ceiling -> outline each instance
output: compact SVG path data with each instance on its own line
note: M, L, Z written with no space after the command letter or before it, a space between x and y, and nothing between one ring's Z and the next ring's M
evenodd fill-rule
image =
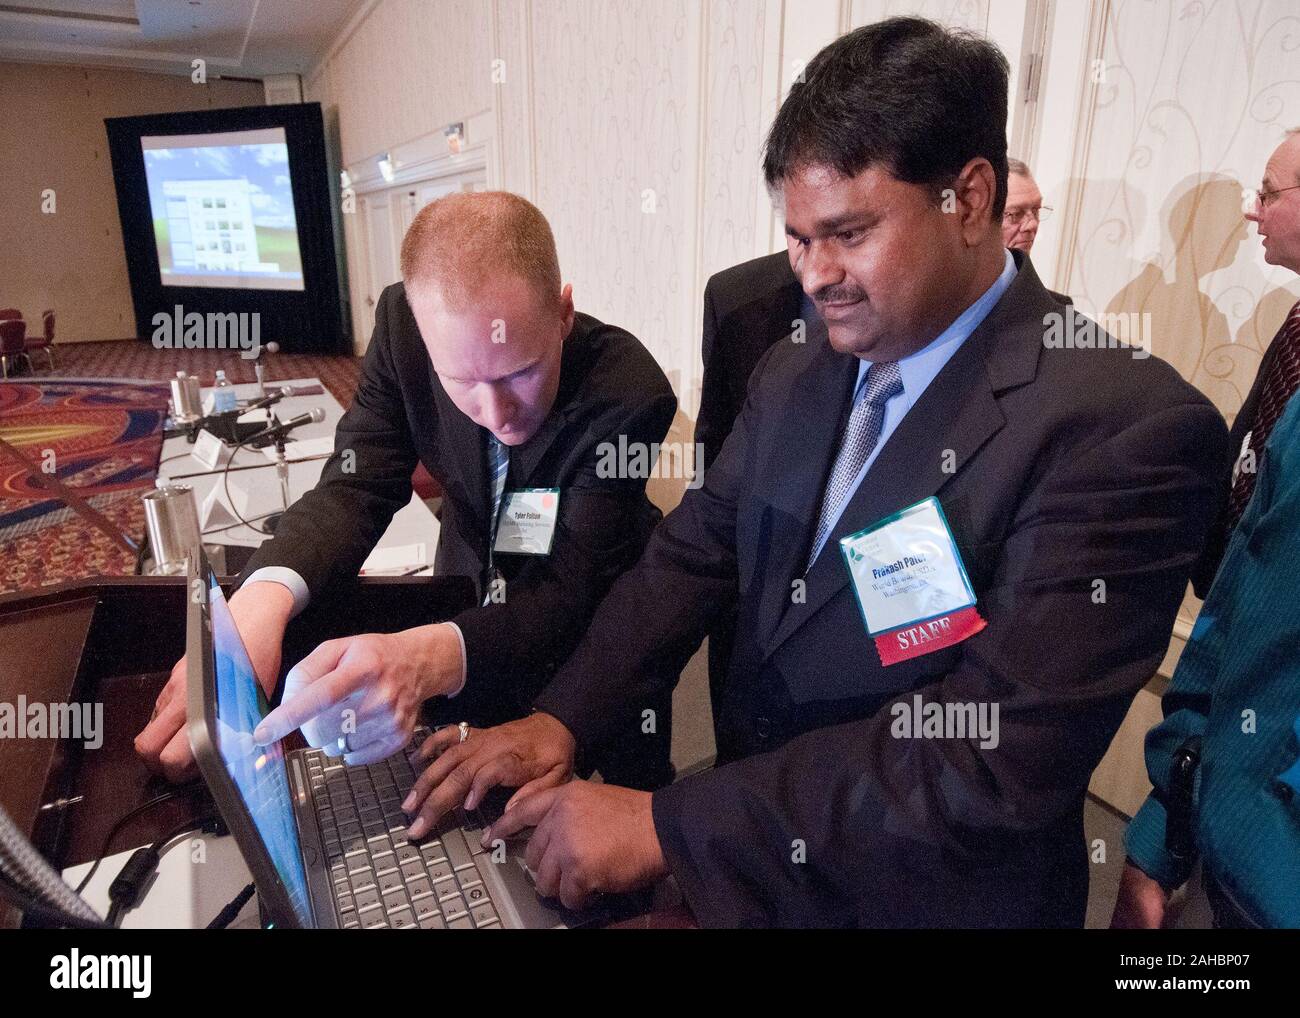
M135 69L189 75L194 58L204 58L208 77L256 77L284 73L304 73L316 63L353 16L367 5L367 0L21 0L14 2L0 1L0 60L72 64Z

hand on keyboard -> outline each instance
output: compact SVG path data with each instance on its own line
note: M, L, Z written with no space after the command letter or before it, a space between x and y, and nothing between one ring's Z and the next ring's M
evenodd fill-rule
M525 718L488 729L473 729L463 744L458 729L451 727L434 734L422 747L423 757L436 757L418 779L401 808L414 817L410 826L414 838L434 827L445 813L462 803L468 809L476 808L490 789L500 786L522 787L515 797L563 783L572 777L575 743L567 728L550 714L536 713Z
M530 827L534 829L525 853L525 861L532 872L538 895L558 898L568 909L583 909L597 893L621 893L648 886L668 875L667 866L654 826L651 804L653 794L610 785L577 780L516 798L499 821L484 834L483 843L488 846Z
M403 751L367 766L345 766L314 749L305 754L315 811L330 874L339 924L345 928L501 928L499 903L494 900L486 867L491 864L480 845L482 823L464 815L456 818L464 827L450 826L418 843L409 838L399 801L415 781L411 758L418 760L418 741ZM421 743L430 733L418 728L415 736Z

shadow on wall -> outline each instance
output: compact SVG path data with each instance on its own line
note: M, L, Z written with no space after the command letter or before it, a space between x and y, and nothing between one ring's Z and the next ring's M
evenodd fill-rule
M1148 316L1150 349L1204 391L1231 419L1246 395L1265 348L1295 299L1287 290L1276 288L1265 295L1270 280L1259 269L1253 252L1243 247L1254 238L1244 217L1244 188L1239 180L1223 174L1193 175L1182 180L1161 210L1161 249L1107 303L1106 314Z

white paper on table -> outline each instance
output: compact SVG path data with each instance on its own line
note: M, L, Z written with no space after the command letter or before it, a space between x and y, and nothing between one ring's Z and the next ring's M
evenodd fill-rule
M252 880L234 837L193 833L161 857L154 876L138 906L125 912L121 925L125 929L201 929ZM106 915L110 902L109 887L136 850L130 849L104 858L82 894L87 903L101 915ZM258 896L254 895L227 928L259 929ZM87 874L92 864L84 863L65 869L62 874L65 881L74 886ZM201 858L204 865L195 865L195 858Z
M426 543L418 543L387 548L375 548L361 567L361 574L373 574L387 572L402 572L417 567L426 565Z
M311 439L297 440L286 444L286 460L292 462L310 458L316 456L333 453L334 437L330 435ZM276 461L277 453L273 444L262 448L262 453L272 462Z
M226 450L224 442L211 432L205 429L200 430L191 451L191 455L209 470L215 470L220 463Z
M230 502L225 499L225 485L219 481L212 489L205 499L200 512L200 530L205 532L211 529L239 523L239 519L232 510L232 504L235 511L246 520L250 518L248 506L248 493L237 484L230 484Z

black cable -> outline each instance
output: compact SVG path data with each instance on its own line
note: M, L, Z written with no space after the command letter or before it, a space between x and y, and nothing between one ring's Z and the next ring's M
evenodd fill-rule
M276 510L258 515L247 520L214 528L209 529L202 532L201 536L205 536L244 526L275 515L282 514L285 510Z
M203 831L217 819L214 815L209 814L189 820L177 825L166 834L155 840L150 847L152 851L158 852L160 856L165 853L166 849L172 846L169 844L181 834L193 831Z
M222 473L222 484L227 504L240 523L219 529L223 530L242 525L246 526L251 530L256 530L249 521L245 520L235 506L230 494L228 483L230 470L234 460L240 450L246 446L255 437L265 437L254 434L239 442L233 449ZM267 518L285 510L281 509L255 517L254 521ZM212 533L220 531L206 531L205 533Z
M255 885L251 883L244 887L236 898L226 905L218 914L205 928L210 929L224 929L239 913L255 893Z
M0 897L21 910L25 916L31 916L51 925L81 929L107 929L109 925L101 920L89 920L66 913L35 898L26 890L13 883L4 875L0 873Z
M240 464L227 466L230 472L237 472L273 468L277 465L275 460L265 462ZM218 471L212 470L201 470L189 473L172 475L167 479L168 483L172 483L194 478L210 476ZM321 453L286 460L290 464L304 463L330 459L334 453Z
M103 859L109 855L113 840L126 824L152 807L200 787L202 782L195 781L169 790L134 808L120 818L110 829L103 842L99 854L75 889L78 896L82 893L98 869Z
M212 815L196 819L191 819L177 825L150 845L136 850L112 881L109 890L110 906L106 921L113 927L117 927L125 913L136 907L142 896L145 888L156 873L162 856L180 835L197 830L202 831L216 819Z

